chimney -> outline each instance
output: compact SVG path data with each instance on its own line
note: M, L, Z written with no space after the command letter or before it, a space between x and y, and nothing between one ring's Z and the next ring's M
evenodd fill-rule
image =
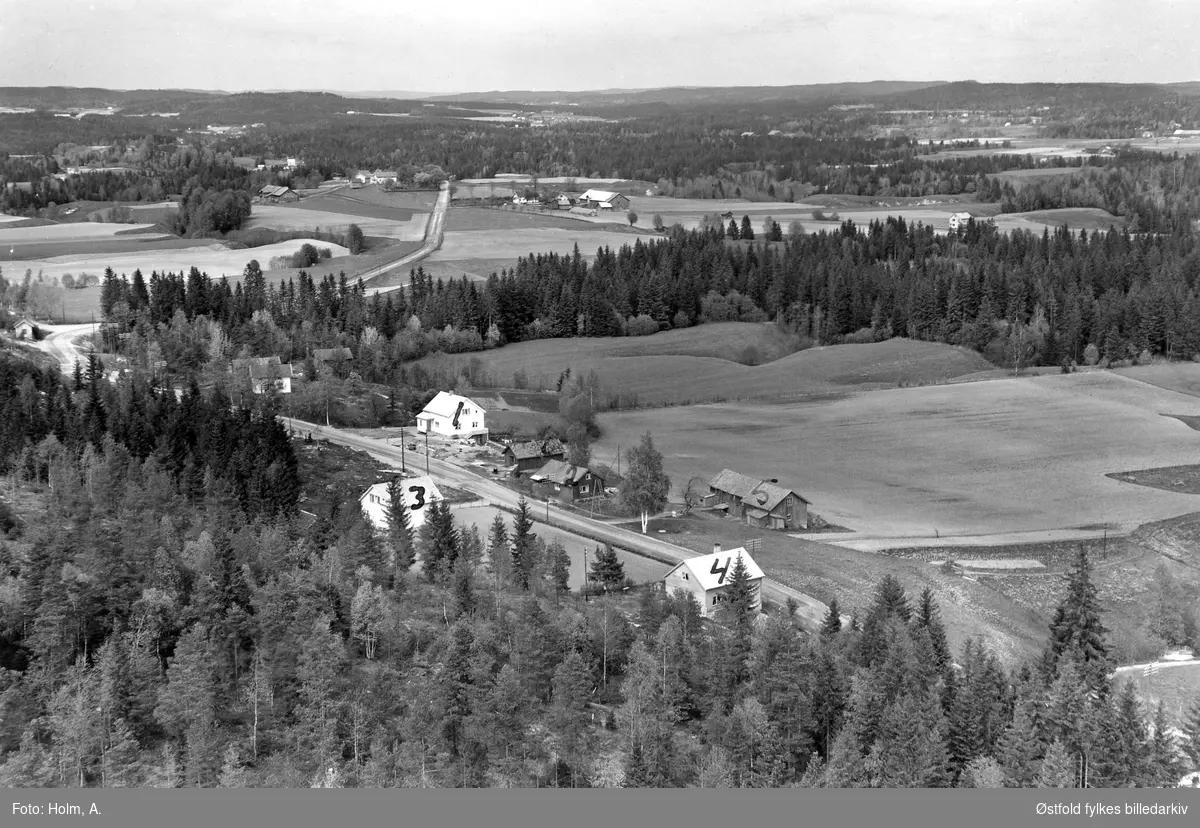
M714 543L713 552L715 554L719 554L722 550L721 543Z

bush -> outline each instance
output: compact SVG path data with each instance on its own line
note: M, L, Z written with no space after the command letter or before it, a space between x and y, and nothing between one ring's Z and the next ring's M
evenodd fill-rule
M691 326L691 320L687 313L681 310L676 312L672 319L672 324L673 328L685 328Z
M625 331L627 336L644 336L653 334L659 332L659 325L654 319L644 314L634 317L630 317L625 320Z
M1084 353L1084 364L1088 366L1095 366L1099 361L1099 350L1094 343L1089 343L1086 347Z
M867 327L846 335L842 339L843 344L867 344L875 342L877 338L875 330L869 327Z

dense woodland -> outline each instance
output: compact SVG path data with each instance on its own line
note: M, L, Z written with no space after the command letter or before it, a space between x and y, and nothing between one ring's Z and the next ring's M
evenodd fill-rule
M1069 233L999 233L985 221L949 237L895 218L861 227L845 221L836 233L796 234L781 242L730 241L719 219L700 231L675 230L665 236L599 252L591 264L579 254L534 256L483 282L433 280L418 267L407 289L369 298L361 286L328 276L318 283L305 273L276 287L253 265L239 284L212 280L194 268L189 274L107 275L102 290L101 311L125 337L120 349L143 365L162 360L171 374L186 378L208 362L220 369L232 355L278 355L286 360L304 360L313 348L346 345L355 349L357 374L370 382L392 383L404 364L432 351L465 352L538 338L627 335L717 321L775 321L802 338L819 343L878 341L898 335L971 347L997 363L1015 366L1108 363L1162 356L1189 359L1200 350L1200 250L1193 234Z
M1040 660L1006 666L974 640L951 654L932 594L913 598L887 576L846 627L833 605L819 634L806 634L783 607L756 622L744 567L734 570L728 602L715 622L702 620L694 599L642 589L633 600L602 594L585 603L566 588L561 549L540 541L530 512L519 513L512 533L496 524L486 539L460 529L444 507L414 536L401 508L392 508L388 530L375 533L352 506L333 509L308 530L295 514L295 451L269 409L231 412L223 399L190 392L181 403L135 379L111 385L97 374L70 382L8 359L0 363L0 463L21 507L3 506L0 547L0 783L7 787L58 786L655 786L752 787L1047 786L1168 786L1200 758L1200 704L1183 726L1191 741L1173 739L1163 709L1145 710L1130 687L1111 686L1106 635L1085 553L1071 572ZM593 568L598 581L619 584L622 576L602 550ZM429 564L409 569L416 554Z

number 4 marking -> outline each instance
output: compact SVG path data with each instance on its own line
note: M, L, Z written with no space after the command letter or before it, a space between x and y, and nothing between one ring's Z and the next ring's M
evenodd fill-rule
M726 560L724 567L718 567L718 560L714 560L709 574L719 574L718 583L719 584L723 583L730 566L731 558Z

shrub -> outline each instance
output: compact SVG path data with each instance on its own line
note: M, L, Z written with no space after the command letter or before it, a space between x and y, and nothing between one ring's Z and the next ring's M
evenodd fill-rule
M681 310L676 312L672 319L672 326L675 328L685 328L691 326L691 320L687 313Z
M876 331L869 327L867 327L846 335L842 338L843 344L867 344L877 341Z
M658 332L659 328L657 321L645 314L640 315L628 318L625 322L625 331L627 336L644 336L653 334Z
M1089 343L1086 347L1084 353L1084 363L1088 366L1095 366L1099 361L1099 350L1094 343Z

